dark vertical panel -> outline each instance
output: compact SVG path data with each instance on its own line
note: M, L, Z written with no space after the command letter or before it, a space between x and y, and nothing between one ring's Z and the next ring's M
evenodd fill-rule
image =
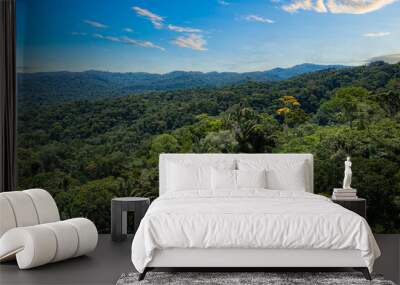
M16 55L16 29L16 19L15 0L0 0L0 137L0 191L11 191L16 189Z

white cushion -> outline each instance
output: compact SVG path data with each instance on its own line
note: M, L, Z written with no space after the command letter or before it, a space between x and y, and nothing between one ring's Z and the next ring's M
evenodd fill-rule
M265 169L261 169L263 170L238 170L236 171L237 177L237 186L239 189L242 188L267 188L267 173Z
M211 177L211 168L220 169L235 169L235 160L220 160L214 161L202 160L194 162L178 160L172 160L167 162L167 191L174 191L197 190L212 190Z
M44 225L38 225L34 226L13 228L3 235L0 240L0 260L6 259L7 260L11 257L16 257L18 265L20 269L27 269L45 264L51 262L55 255L57 250L57 241L56 237L51 229L43 226Z
M168 187L169 191L179 191L192 190L211 189L210 168L211 167L203 166L189 165L179 164L171 162L169 165L168 174L169 172L168 181Z
M8 192L4 192L0 194L7 199L11 206L13 210L15 217L16 225L19 227L30 226L38 224L39 222L37 213L31 197L22 191L12 191Z
M258 170L258 171L265 170L267 171L267 188L273 190L300 191L306 191L307 187L307 166L305 161L297 161L277 160L273 161L260 159L252 160L254 159L239 159L238 162L238 169L241 170L251 171Z
M22 191L22 192L29 195L33 202L38 216L39 221L38 222L39 224L55 222L60 220L60 218L56 203L50 194L46 191L42 189L30 189Z
M76 253L78 249L79 239L78 233L71 225L71 224L66 221L62 221L58 222L43 224L42 226L50 228L52 232L55 236L57 241L57 249L55 255L51 261L55 262L73 257Z
M212 168L211 172L212 190L217 191L225 190L226 191L232 191L239 190L243 188L262 189L267 187L266 169L260 170L238 170L222 169L218 169Z
M212 190L216 191L221 190L227 190L229 191L236 190L237 186L236 175L236 170L226 169L220 169L212 168L211 172Z
M78 234L79 238L78 248L75 253L74 257L86 254L92 251L96 248L98 240L98 235L97 230L93 222L85 218L72 218L74 219L65 220L65 222L70 224L74 227Z
M17 227L16 222L12 207L8 199L1 195L0 196L0 237L6 232L11 229Z

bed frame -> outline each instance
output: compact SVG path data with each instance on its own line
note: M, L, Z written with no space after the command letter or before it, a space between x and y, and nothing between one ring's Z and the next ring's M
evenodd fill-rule
M156 250L152 260L145 269L139 276L139 280L143 280L147 272L156 268L216 268L229 268L238 271L244 271L255 268L259 269L274 268L284 268L290 270L290 268L352 268L363 273L364 277L368 280L372 279L359 250L340 250L318 249L270 249L228 248L220 249L169 248L171 249ZM169 160L208 161L224 159L234 159L247 158L274 160L285 160L293 162L300 161L305 161L307 166L307 186L306 191L313 193L313 156L310 154L161 154L159 164L159 185L160 195L165 193L167 183L166 162Z

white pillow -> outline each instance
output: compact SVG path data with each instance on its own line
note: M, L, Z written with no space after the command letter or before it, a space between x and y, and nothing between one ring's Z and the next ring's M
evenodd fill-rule
M170 162L168 165L168 172L167 185L168 191L173 191L206 190L211 188L211 168L206 166L187 165Z
M166 185L167 191L201 190L207 190L211 191L211 168L222 169L235 169L236 165L236 160L232 159L192 159L194 160L186 159L172 159L167 161L166 166Z
M267 188L267 183L266 170L251 170L249 171L241 170L219 169L211 168L211 179L212 189L215 191L227 190L230 191L238 190L242 188Z
M273 160L274 161L269 160L257 159L239 159L238 162L238 170L244 170L248 171L261 170L266 169L267 183L267 188L274 190L301 191L306 191L308 183L307 168L306 161L302 160L302 161Z
M264 169L260 170L238 170L236 171L237 179L237 188L267 188L267 171Z
M236 190L236 170L226 169L220 169L212 168L211 171L211 180L212 188L214 191L223 190L227 190L229 191Z

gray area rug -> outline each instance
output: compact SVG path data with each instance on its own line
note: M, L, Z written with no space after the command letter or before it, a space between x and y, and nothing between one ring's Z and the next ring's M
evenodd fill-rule
M116 285L138 285L155 284L159 285L168 284L175 285L194 284L233 285L260 284L275 285L279 284L286 285L308 284L347 285L353 284L357 285L359 284L396 285L392 281L384 280L382 276L372 274L373 280L371 281L366 280L361 273L355 272L320 272L316 273L310 272L224 272L148 272L144 280L138 282L138 273L133 273L123 274L118 280Z

